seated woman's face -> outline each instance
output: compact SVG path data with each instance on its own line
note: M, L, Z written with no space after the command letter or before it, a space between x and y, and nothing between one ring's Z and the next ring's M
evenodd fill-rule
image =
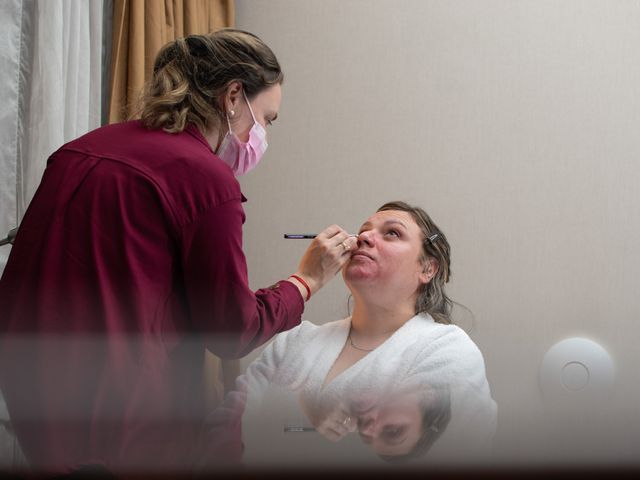
M429 278L424 271L421 261L423 234L409 212L390 210L375 213L360 228L358 239L358 246L353 252L351 258L343 269L343 276L345 281L350 288L357 288L362 286L371 287L376 285L384 286L387 291L392 290L397 293L401 293L405 291L409 294L415 293L421 283L426 283Z

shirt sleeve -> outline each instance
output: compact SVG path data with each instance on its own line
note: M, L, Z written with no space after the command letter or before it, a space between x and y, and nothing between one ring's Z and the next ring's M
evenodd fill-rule
M205 334L207 346L214 354L224 358L235 358L243 356L278 333L292 328L300 323L304 302L297 287L288 281L282 281L271 287L254 292L249 289L246 261L242 248L242 226L245 216L239 199L210 208L195 221L182 229L182 256L184 287L193 327L197 332Z

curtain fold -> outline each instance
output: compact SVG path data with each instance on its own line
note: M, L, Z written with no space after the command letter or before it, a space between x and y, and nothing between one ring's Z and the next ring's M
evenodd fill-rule
M48 157L62 144L99 126L101 122L101 100L103 0L1 0L0 5L0 131L0 238L4 238L9 230L18 225L41 179ZM0 394L0 468L27 468L16 440L9 428L9 421L4 402ZM4 268L11 246L0 247L0 274Z
M189 34L206 34L221 28L234 26L235 20L235 9L233 0L114 0L110 99L109 108L109 123L123 121L135 114L137 104L145 82L149 78L157 52L167 42Z
M48 157L61 145L101 125L101 85L103 0L80 1L76 0L35 1L33 33L33 49L30 57L29 76L25 80L25 100L27 107L22 122L21 154L18 159L18 217L22 217L40 181Z
M32 0L9 0L0 2L0 101L2 105L0 112L0 238L4 240L9 230L17 226L18 220L17 198L18 194L18 161L21 146L20 142L21 128L19 120L24 109L24 58L28 52L31 29L33 6ZM11 246L0 246L0 274L4 268ZM4 418L2 410L3 405L0 401L0 419Z

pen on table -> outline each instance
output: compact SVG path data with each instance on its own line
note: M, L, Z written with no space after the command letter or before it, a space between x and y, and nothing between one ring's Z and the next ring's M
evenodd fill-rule
M310 239L317 238L315 237L319 234L309 234L296 233L292 234L284 234L284 238L287 239ZM348 235L351 237L356 237L359 235L353 234Z
M314 432L317 430L316 429L312 427L296 426L285 426L284 428L284 432L287 433L293 433L310 432Z

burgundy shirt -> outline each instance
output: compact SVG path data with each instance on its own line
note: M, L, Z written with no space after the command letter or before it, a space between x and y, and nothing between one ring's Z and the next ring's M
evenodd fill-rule
M242 250L243 196L230 168L219 159L195 127L178 134L147 130L137 121L102 127L63 146L50 158L41 183L22 223L0 284L0 384L19 442L34 469L63 470L84 463L103 463L108 469L190 469L204 418L203 356L206 348L222 357L241 357L279 332L299 324L304 305L298 289L288 281L254 293L249 289L245 258Z

